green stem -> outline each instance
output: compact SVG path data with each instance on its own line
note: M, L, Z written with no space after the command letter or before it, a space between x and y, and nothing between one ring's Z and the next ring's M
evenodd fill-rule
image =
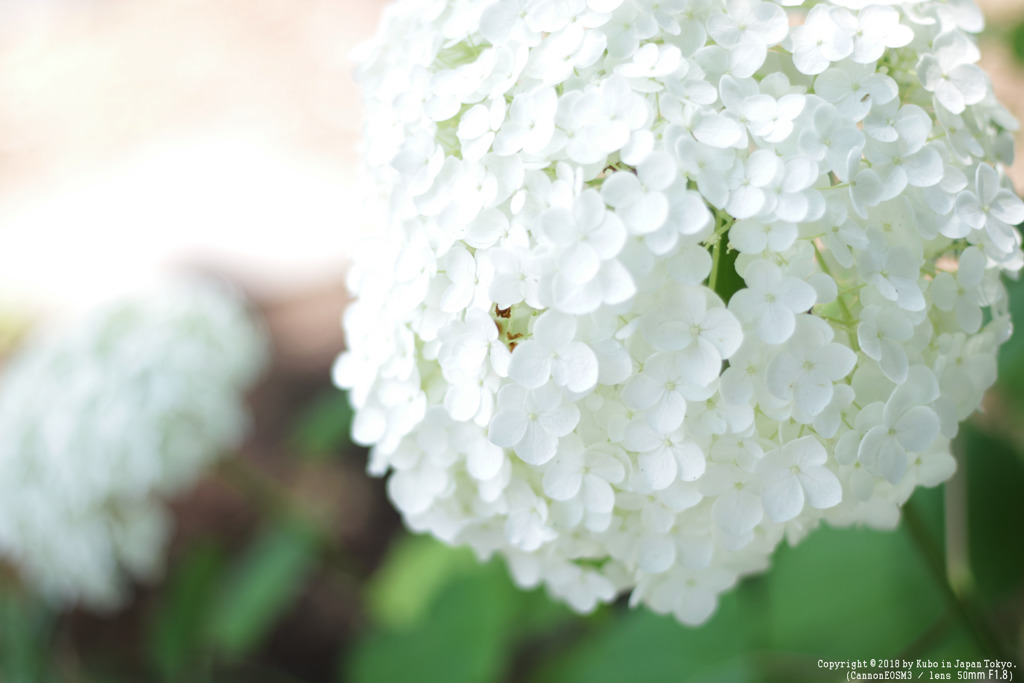
M708 281L708 287L713 291L717 291L716 287L719 268L723 249L721 248L722 238L717 238L712 246L712 266Z
M855 350L859 350L859 346L855 332L856 328L855 319L843 296L838 294L836 301L843 319L846 324L846 329L850 342L850 346ZM811 242L815 252L820 269L838 284L816 242Z
M735 221L728 217L723 217L721 220L721 224L717 226L712 239L719 239L727 233Z
M821 314L819 314L818 317L831 323L845 328L848 330L852 327L848 321L836 318Z
M727 233L735 221L731 216L715 212L716 224L716 228L713 234L709 239L712 247L712 266L708 281L708 287L713 291L717 292L716 286L723 253L723 241L727 241Z

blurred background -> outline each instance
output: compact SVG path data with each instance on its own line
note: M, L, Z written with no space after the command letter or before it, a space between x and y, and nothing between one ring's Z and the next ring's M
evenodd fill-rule
M235 465L214 470L193 493L172 502L177 527L162 580L136 588L133 602L114 615L53 611L0 570L0 683L169 681L328 682L445 681L449 683L727 681L826 681L844 678L817 668L819 658L1022 659L1024 631L1024 332L1018 332L1001 353L1000 384L957 440L958 474L946 487L915 493L907 519L896 533L822 529L796 549L780 548L770 573L744 581L705 627L696 630L619 603L582 619L538 593L520 594L497 561L480 567L469 555L405 533L379 482L364 476L365 454L348 442L347 399L330 385L330 364L344 343L340 330L346 250L374 218L362 215L355 185L360 111L347 53L372 32L383 3L375 0L0 0L0 357L31 327L59 324L108 299L142 288L162 273L196 270L229 278L245 290L267 322L275 348L272 370L251 397L255 430ZM983 60L999 97L1019 117L1024 115L1024 5L1018 0L985 0L990 29L982 37ZM1009 283L1017 328L1024 331L1024 283ZM1010 173L1019 190L1024 188L1024 163Z

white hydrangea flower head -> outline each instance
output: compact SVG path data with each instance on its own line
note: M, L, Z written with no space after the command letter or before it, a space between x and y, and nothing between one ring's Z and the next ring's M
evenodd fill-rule
M349 348L335 363L335 382L352 393L355 439L372 447L369 472L389 476L389 493L411 529L506 558L518 583L547 589L583 612L631 590L631 601L696 625L714 613L718 595L745 574L763 570L781 538L796 542L821 522L892 527L915 486L936 486L954 472L949 441L995 379L995 353L1011 332L1002 274L1020 271L1023 207L1002 170L1011 161L1016 121L997 103L977 60L981 15L970 1L933 0L399 0L386 12L380 35L361 52L359 76L365 88L367 172L388 220L354 260L349 283L358 298L344 316Z
M106 304L64 329L48 329L25 343L0 371L0 561L10 562L28 584L58 606L81 604L100 610L117 608L125 599L129 578L148 579L160 570L171 521L163 500L188 489L214 460L240 445L250 422L243 395L263 370L270 354L265 329L249 314L240 293L219 284L192 279L169 282L137 297Z

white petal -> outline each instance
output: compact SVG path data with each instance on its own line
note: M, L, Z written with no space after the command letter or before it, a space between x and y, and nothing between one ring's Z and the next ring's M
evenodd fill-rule
M956 302L956 313L958 322L962 329L969 334L977 332L981 325L982 321L982 313L980 307L975 303L963 297L959 297Z
M621 450L607 444L603 445L599 444L588 449L585 455L587 468L590 473L612 483L621 482L625 475L625 469L621 461L613 455L609 454L606 450L614 449L621 454Z
M657 449L662 446L662 438L655 432L645 422L637 420L633 420L626 426L623 437L623 445L628 449L637 452L645 452Z
M695 342L679 352L679 365L684 374L692 383L702 386L706 386L718 376L721 370L721 357L716 348L702 337L698 337Z
M466 421L472 419L480 408L480 388L473 384L461 383L449 386L444 398L444 407L453 420Z
M667 448L661 448L641 454L638 458L639 471L653 491L664 489L671 485L675 479L678 471L676 460Z
M556 461L546 470L543 479L543 491L554 500L565 501L572 499L579 493L583 483L583 476L578 466L574 463Z
M934 410L926 406L917 405L911 408L902 415L895 425L896 438L905 449L910 452L924 451L939 434L940 422Z
M636 285L628 270L617 259L603 262L599 277L602 289L601 296L603 302L610 305L614 305L625 302L635 295L637 291ZM579 311L579 313L592 312L592 308Z
M566 401L561 401L557 407L542 414L539 419L545 429L558 436L563 436L574 430L579 421L580 415L579 410L574 403Z
M706 460L703 451L696 443L690 442L686 442L675 449L676 451L675 456L680 468L680 479L684 481L696 481L704 474L706 467Z
M895 438L889 436L885 427L877 426L869 430L863 439L858 449L858 457L868 470L886 478L890 483L897 484L903 477L906 470L907 460L906 453Z
M623 383L629 378L633 371L631 357L624 347L613 339L607 339L595 342L591 346L598 358L599 369L598 382L607 385L614 385Z
M744 131L741 125L731 118L716 113L704 113L693 130L693 135L699 142L722 149L732 147L743 138Z
M609 513L614 509L615 495L612 487L608 482L591 474L584 478L582 489L582 501L587 510L594 513Z
M567 387L570 391L577 392L587 391L596 385L598 378L598 362L596 356L589 346L581 342L575 341L567 344L559 350L558 355L552 365L552 373L554 381L558 384Z
M786 443L783 449L783 454L793 463L803 467L819 466L827 460L827 452L816 437L808 435Z
M600 260L594 249L589 244L577 243L564 249L558 256L558 266L560 270L560 275L573 284L586 285L592 281L600 269Z
M846 377L853 369L857 360L857 356L849 347L836 343L829 343L813 353L812 357L816 368L834 382Z
M911 185L917 187L930 187L940 182L944 174L944 169L942 159L937 151L931 147L927 147L916 153L906 158L904 164L907 175L907 182Z
M956 461L948 451L932 452L919 455L920 463L916 465L917 483L923 486L930 487L935 486L949 479L957 469Z
M991 213L997 218L1010 225L1014 225L1024 222L1024 203L1017 197L1008 191L1002 190L996 196L991 205Z
M764 206L766 200L764 192L760 189L751 185L741 185L732 191L730 195L726 210L736 218L741 219L749 218L757 214Z
M475 443L467 459L467 470L471 476L479 481L487 481L498 475L505 458L503 450L499 447L493 444L485 442Z
M908 360L904 346L898 342L891 339L881 339L880 344L880 351L879 366L887 377L892 381L898 384L902 384L906 380L909 366Z
M817 297L816 289L805 281L794 277L786 277L781 280L775 290L776 296L790 308L794 313L806 311L815 304Z
M800 410L812 417L820 413L831 401L834 389L831 381L823 374L819 372L810 372L798 381L795 387L795 397L796 403Z
M526 426L522 440L515 445L515 453L525 462L532 465L542 465L550 460L556 454L558 438L543 428L536 420L526 420Z
M651 574L664 572L674 565L676 557L676 547L670 536L665 535L649 533L641 537L637 545L637 562L640 569Z
M729 534L740 535L750 532L763 518L763 508L759 498L742 491L731 489L717 497L712 507L712 517L721 529Z
M648 188L656 190L664 190L674 181L678 173L677 169L670 155L664 152L653 152L637 168L638 179Z
M793 311L781 302L775 301L770 303L766 302L761 303L754 327L755 332L766 344L782 344L791 337L795 329L795 317Z
M520 409L500 410L492 420L489 426L488 437L491 442L502 447L513 447L523 439L526 431L528 420L526 413Z
M619 171L605 178L601 187L601 196L608 205L616 208L625 206L635 198L642 190L640 183L636 176L626 171Z
M728 359L737 351L743 340L743 335L741 325L734 315L724 308L713 308L708 310L700 324L702 330L701 337L711 343L718 351L722 358Z
M645 416L650 426L656 431L663 434L671 432L681 425L685 416L686 406L686 400L676 391L669 391L664 393L663 398L645 412Z
M817 509L827 509L839 504L842 500L842 486L837 476L825 467L812 467L804 470L796 475L805 492L808 505Z
M980 229L985 225L986 218L978 199L972 192L963 192L957 196L955 207L958 218L971 227L975 229Z
M714 612L718 607L717 597L714 593L703 591L691 591L684 601L680 601L673 611L673 615L681 622L691 626L698 626L704 623Z
M423 513L433 504L434 494L420 482L414 471L407 472L397 472L388 479L387 486L388 496L398 509L408 515L417 515Z
M665 222L669 213L669 202L665 195L659 192L642 192L623 208L618 209L618 213L622 216L624 222L631 228L634 234L648 234L660 228Z
M528 388L538 388L545 384L551 375L552 365L552 352L535 340L529 340L518 345L512 352L508 369L510 378L522 386Z
M762 494L762 499L765 511L774 522L785 522L795 517L802 511L804 504L804 492L795 475L789 474L779 479L765 484Z

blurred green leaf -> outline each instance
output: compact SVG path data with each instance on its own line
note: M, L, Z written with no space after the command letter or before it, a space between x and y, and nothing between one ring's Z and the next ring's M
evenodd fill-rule
M285 521L271 527L255 540L231 572L226 575L212 613L206 635L209 643L225 656L236 657L250 651L260 643L300 591L315 562L318 549L316 533L307 526L296 521Z
M352 420L352 413L347 393L339 391L333 391L320 397L309 406L298 419L293 428L290 440L305 457L322 460L343 450L348 446Z
M567 607L552 602L541 590L522 591L514 587L504 564L496 561L481 565L467 549L451 548L428 536L408 536L396 539L383 565L368 585L367 604L376 629L360 640L346 661L342 680L359 682L441 680L451 683L482 683L509 679L507 669L522 646L531 648L526 659L537 659L547 653L548 646L558 644L558 627L572 617Z
M444 681L448 683L485 683L503 680L513 648L512 636L520 596L510 582L504 566L494 562L456 581L447 583L435 597L427 614L417 622L401 629L376 631L359 641L347 661L342 680L357 683Z
M367 606L371 616L377 624L386 628L399 628L407 626L421 619L441 589L456 576L472 572L476 567L476 560L469 549L453 549L428 536L404 535L395 540L381 568L377 571L368 587Z
M776 647L827 655L852 657L870 654L873 647L896 653L931 623L942 612L942 594L935 585L923 560L917 556L913 542L902 529L895 533L882 533L865 529L824 529L812 534L798 548L781 548L768 578L770 601L770 630ZM822 623L829 623L828 630L821 627Z
M1020 63L1024 63L1024 22L1018 22L1011 30L1009 34L1009 43L1014 55Z
M946 491L944 485L930 488L920 487L916 488L911 499L904 505L910 505L936 545L938 552L945 553L945 497Z
M950 620L954 622L951 628L945 630L933 641L927 642L930 646L925 655L934 660L949 660L960 659L964 661L977 661L994 655L990 652L986 653L979 647L975 636L966 624L955 621L955 617L951 616Z
M657 615L644 608L629 612L615 611L605 625L600 625L576 644L550 661L536 672L534 683L661 683L665 681L691 681L705 683L721 681L737 682L754 680L754 667L749 655L750 643L745 612L736 593L727 593L722 598L718 611L706 625L696 628L682 626L673 617Z
M212 541L200 541L194 545L173 569L151 620L147 643L153 668L166 680L173 681L182 680L187 672L195 667L196 660L201 656L203 641L210 615L214 595L223 578L225 563L224 552Z
M834 658L877 657L879 652L887 652L894 656L913 642L945 612L944 594L905 528L902 524L895 533L853 528L843 529L823 528L811 534L798 547L780 547L767 577L768 613L768 631L774 649Z
M32 597L4 591L0 593L0 681L7 683L32 683L49 681L50 643L56 616L47 606Z
M968 542L971 565L979 594L984 600L995 601L1021 585L1024 580L1024 543L1020 531L1020 524L1024 517L1024 460L1002 439L986 434L969 422L961 426L966 449Z
M639 683L669 680L704 681L822 681L817 658L877 657L880 651L895 656L918 641L948 610L944 595L905 527L894 532L824 528L817 530L796 547L780 547L767 573L744 580L735 591L723 594L718 612L700 628L689 628L645 610L616 615L606 627L596 629L569 650L543 665L534 683ZM941 540L943 508L941 490L919 491L916 506L925 530ZM954 628L946 628L929 644L955 656L976 655L975 645L961 638L951 639Z
M1003 280L1009 296L1009 310L1014 327L1014 331L1010 339L1000 347L998 354L998 367L999 383L1008 390L1008 394L1015 399L1021 397L1022 393L1018 389L1024 381L1024 279L1011 279L1004 276Z

